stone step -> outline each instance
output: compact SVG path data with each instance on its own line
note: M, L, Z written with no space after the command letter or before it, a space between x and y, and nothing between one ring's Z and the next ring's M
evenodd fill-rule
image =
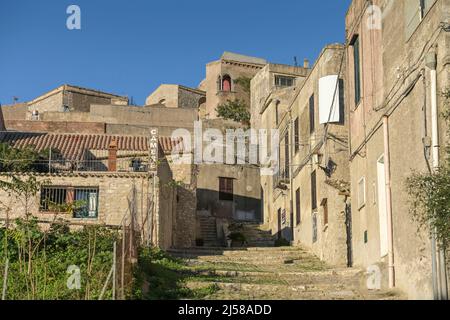
M362 295L355 290L348 289L343 285L337 285L335 284L323 286L289 285L256 284L213 282L191 282L186 285L190 288L197 288L215 286L220 290L221 296L224 294L229 294L238 293L241 298L256 299L264 299L264 297L271 297L277 299L311 300L318 299L343 300L362 299Z

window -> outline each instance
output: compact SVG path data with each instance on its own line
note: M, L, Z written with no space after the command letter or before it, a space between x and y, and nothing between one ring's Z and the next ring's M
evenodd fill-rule
M309 108L310 126L310 132L311 134L314 133L315 129L315 107L314 98L314 94L310 97L309 102Z
M297 225L300 225L301 223L301 203L300 192L300 188L296 190L296 221Z
M289 132L287 131L285 135L285 157L285 177L288 178L290 177L290 155L289 136Z
M222 81L222 91L227 92L231 92L231 77L228 75L224 75Z
M220 179L219 177L219 200L222 201L232 201L234 200L233 189L234 179L221 177Z
M298 153L300 149L300 133L299 122L299 118L297 117L294 122L294 141L295 147L294 145L295 151L295 153Z
M365 183L365 179L364 177L360 179L358 183L358 208L361 209L365 206L366 202L366 190Z
M328 225L329 220L328 209L328 199L326 198L324 199L323 199L321 204L323 209L323 224L324 226Z
M311 203L312 209L313 211L317 210L317 196L316 175L316 171L313 171L311 175Z
M74 218L98 218L98 188L84 187L68 187L46 186L41 188L40 199L40 212L59 212L64 213L64 211L73 210L74 214Z
M295 78L291 77L275 75L275 86L280 87L290 87L295 85Z
M355 99L355 107L356 105L357 107L360 102L361 98L361 76L360 72L361 68L360 59L360 45L359 36L356 35L352 41L351 44L353 47L353 55L354 77L354 83L355 93L354 91Z

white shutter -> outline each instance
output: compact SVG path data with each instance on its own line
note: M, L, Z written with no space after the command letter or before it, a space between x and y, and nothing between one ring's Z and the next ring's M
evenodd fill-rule
M97 213L97 193L89 193L89 217L96 217Z
M320 124L332 123L340 121L340 96L339 79L338 75L330 75L319 79L319 116Z

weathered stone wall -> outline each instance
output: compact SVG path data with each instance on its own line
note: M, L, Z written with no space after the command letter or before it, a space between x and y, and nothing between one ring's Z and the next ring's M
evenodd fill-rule
M102 134L106 132L106 125L103 123L97 123L93 122L89 123L79 122L68 122L46 121L15 120L5 120L5 126L7 130L16 131L39 132L69 133L83 133L98 134Z
M384 153L384 139L382 121L383 115L387 115L389 124L390 171L392 195L393 240L395 265L396 285L414 299L432 299L431 262L431 247L427 231L419 231L410 214L410 200L404 183L413 171L427 172L427 165L424 156L424 122L427 122L427 136L431 137L430 106L430 74L425 65L424 57L430 50L434 42L437 46L438 72L438 93L449 84L448 67L445 62L449 50L445 41L447 33L438 30L439 23L448 17L449 0L437 0L409 37L405 21L405 13L407 1L373 2L383 8L383 18L382 29L368 30L366 21L370 18L367 13L360 15L365 5L360 1L354 1L347 16L347 42L356 34L359 34L361 46L362 101L356 106L354 97L353 48L349 47L348 57L349 67L347 77L347 102L351 111L351 170L353 221L353 241L355 265L366 267L375 264L384 265L382 277L387 278L386 256L381 257L380 248L381 237L380 232L379 204L377 200L378 179L377 164ZM362 208L358 207L358 183L364 176L366 183L366 203ZM403 97L401 93L419 77L417 82ZM438 106L442 108L442 100L438 96ZM368 242L364 241L364 232L368 234Z
M251 127L255 129L259 129L261 125L261 113L267 104L273 98L275 91L282 91L295 93L295 87L300 85L308 73L308 69L300 67L276 64L268 64L258 72L253 78L251 82ZM290 88L280 88L275 86L275 76L278 75L296 77L296 86Z
M102 224L120 226L124 217L129 215L129 205L128 200L133 200L132 193L134 187L136 190L135 204L137 205L137 215L138 221L142 222L143 216L147 209L147 197L151 196L152 189L149 186L149 182L147 177L142 175L137 175L133 177L127 177L118 175L98 174L94 175L82 174L74 174L70 175L43 175L37 176L37 180L49 186L74 187L87 187L98 188L98 219L76 219L67 215L61 215L60 217L73 222L83 222L95 224ZM10 219L24 217L25 208L24 199L9 195L4 191L0 191L0 201L6 208L11 208ZM40 193L30 199L29 212L41 219L51 221L55 218L55 214L39 212ZM2 209L2 217L5 217L5 211ZM26 175L21 178L27 179ZM5 175L2 179L6 179Z
M336 265L347 265L347 252L345 222L345 202L346 198L337 187L342 183L349 184L347 143L348 129L348 119L342 118L340 123L329 124L326 144L321 144L325 135L325 126L319 123L319 78L326 76L339 74L340 69L345 70L345 64L341 61L344 53L342 45L328 45L322 52L318 60L304 81L299 82L294 90L295 96L291 97L282 91L275 91L271 93L271 97L275 102L269 101L261 117L261 126L267 129L278 128L280 132L280 165L281 169L291 170L291 179L287 179L275 187L274 182L274 177L263 177L262 182L264 197L265 220L274 234L278 233L280 237L290 240L295 244L304 246L308 248L323 260ZM315 131L311 135L309 123L309 99L314 94L315 104ZM317 209L313 211L311 197L311 173L316 171ZM285 168L284 159L285 134L288 133L287 143L294 156L290 161L290 167ZM300 145L297 153L294 148L294 120L299 118L299 139ZM296 190L300 189L300 222L297 218L296 205ZM313 241L313 216L317 216L317 239ZM328 223L324 222L325 200L328 208ZM322 168L327 168L329 163L333 163L333 169L327 175ZM341 107L346 108L342 100Z
M31 120L32 112L36 110L41 114L48 112L64 112L64 108L63 103L64 92L62 90L56 92L51 95L41 99L35 101L28 106L28 111L26 115L27 120Z
M261 196L260 175L259 168L249 165L229 165L201 164L199 170L197 184L197 209L201 211L209 211L211 215L218 217L229 218L238 218L239 211L242 214L246 213L250 216L252 216L257 220L261 220ZM219 201L219 178L221 177L234 179L234 202Z
M25 120L28 111L28 107L27 103L19 103L21 104L11 105L5 105L1 106L1 112L2 110L4 120Z
M204 100L206 93L199 90L193 89L186 87L178 85L168 84L161 84L146 100L146 106L163 105L168 108L198 108L202 100Z

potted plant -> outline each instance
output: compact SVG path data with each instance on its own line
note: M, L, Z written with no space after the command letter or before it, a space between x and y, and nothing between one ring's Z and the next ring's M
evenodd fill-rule
M239 232L232 232L228 237L229 245L231 246L242 247L246 243L246 239L245 235Z

